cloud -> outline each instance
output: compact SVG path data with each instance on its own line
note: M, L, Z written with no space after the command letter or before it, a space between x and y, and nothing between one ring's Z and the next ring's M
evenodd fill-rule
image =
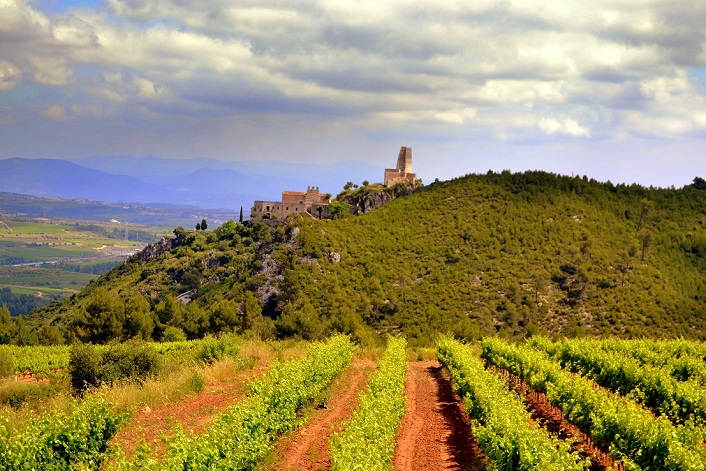
M149 80L139 77L135 77L134 82L139 97L146 100L156 100L168 93L165 89Z
M16 87L20 82L22 75L21 70L17 67L11 63L0 59L0 91L7 91L12 89Z
M52 30L53 38L58 44L74 48L83 48L97 46L97 37L91 24L74 16L70 16L67 18L62 18L53 23Z
M545 118L540 119L537 124L537 125L541 131L549 135L561 134L576 137L590 137L591 134L589 129L580 125L576 120L569 118L561 120L554 118Z
M59 121L64 121L67 117L65 111L63 107L59 105L53 105L46 109L41 111L41 115L47 118Z
M67 84L73 74L73 70L64 59L58 58L34 56L29 56L29 62L34 70L33 77L36 82L43 85L61 86Z
M483 0L468 2L365 0L243 0L235 3L229 0L107 0L98 7L46 9L43 2L0 0L0 93L0 108L27 123L40 110L48 111L61 102L70 118L53 124L81 128L81 122L128 130L144 125L166 135L145 152L160 155L159 142L175 141L188 129L210 129L204 136L193 135L189 147L207 155L221 132L218 152L251 139L247 148L265 149L281 133L306 146L335 129L357 142L391 140L416 134L432 142L495 139L519 145L583 142L588 143L659 139L706 139L706 83L700 74L706 67L706 5L676 3L666 0ZM296 122L312 126L305 140ZM244 122L260 125L258 133L248 126L245 134Z

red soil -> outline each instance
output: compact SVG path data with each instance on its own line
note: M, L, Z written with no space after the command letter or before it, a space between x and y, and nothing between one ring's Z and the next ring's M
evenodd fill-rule
M459 397L452 390L451 381L442 375L442 367L435 361L409 362L406 386L407 408L397 440L397 446L394 458L394 468L398 471L485 470L484 457L474 440L468 419Z
M155 457L163 456L166 446L162 439L162 435L169 437L173 436L174 427L179 424L186 430L198 433L214 418L234 402L244 397L246 393L245 384L255 377L259 377L266 368L261 363L252 370L239 372L224 383L207 384L204 390L200 393L186 396L174 403L162 404L154 408L144 407L134 412L130 418L128 423L113 439L113 444L119 444L129 457L143 441L150 446Z
M35 376L31 373L27 374L20 374L15 376L15 381L26 384L49 384L50 380L45 377L39 377Z
M277 458L272 469L279 471L308 470L326 470L331 468L331 460L329 448L329 439L332 434L341 430L343 426L351 417L358 404L360 394L364 389L370 375L376 366L375 362L369 360L355 359L347 371L338 383L334 385L330 400L326 408L317 409L315 414L307 424L293 433L293 437L285 438L275 451Z

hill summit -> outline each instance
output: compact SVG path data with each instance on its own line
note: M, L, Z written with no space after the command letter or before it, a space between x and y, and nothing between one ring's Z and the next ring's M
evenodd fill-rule
M470 340L493 334L518 337L545 334L637 337L642 336L706 338L706 202L706 193L698 182L680 189L648 188L538 172L513 173L506 171L437 182L361 215L329 220L298 218L272 225L227 223L210 232L190 232L178 227L174 235L112 270L71 299L35 314L35 322L60 331L64 338L98 342L135 337L162 339L199 337L211 332L251 330L255 335L317 339L334 332L350 333L362 342L375 342L376 333L401 332L414 344L427 344L442 331ZM175 297L188 291L186 305Z

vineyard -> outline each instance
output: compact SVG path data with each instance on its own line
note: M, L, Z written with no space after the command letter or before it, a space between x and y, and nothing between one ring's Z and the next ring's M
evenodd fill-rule
M229 336L218 339L148 345L166 365L157 373L141 377L106 380L76 395L55 385L53 394L40 401L0 405L0 469L189 470L292 470L296 469L369 470L461 469L468 470L706 470L706 345L697 342L679 341L565 339L559 342L537 337L517 345L493 337L468 345L449 337L438 338L436 350L408 348L404 339L389 336L385 348L359 348L346 336L334 336L323 342L268 342ZM0 357L11 360L10 377L0 382L0 397L21 378L70 387L68 377L75 374L76 352L70 347L2 347ZM103 346L93 352L105 359L126 354L115 346Z

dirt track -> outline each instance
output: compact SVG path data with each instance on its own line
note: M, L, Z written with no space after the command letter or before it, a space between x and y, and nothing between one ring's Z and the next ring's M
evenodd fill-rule
M480 470L484 469L483 456L473 439L467 417L458 398L453 392L450 381L442 376L442 368L437 361L409 362L406 389L408 401L408 411L403 420L394 459L395 471L405 471Z
M326 470L331 468L331 459L329 449L329 439L333 432L340 431L345 422L350 419L359 401L359 397L364 389L370 375L376 366L375 362L368 360L354 360L349 370L341 380L334 388L330 400L325 409L320 409L307 425L296 431L293 436L280 445L276 451L279 457L272 469L279 471L308 470Z

